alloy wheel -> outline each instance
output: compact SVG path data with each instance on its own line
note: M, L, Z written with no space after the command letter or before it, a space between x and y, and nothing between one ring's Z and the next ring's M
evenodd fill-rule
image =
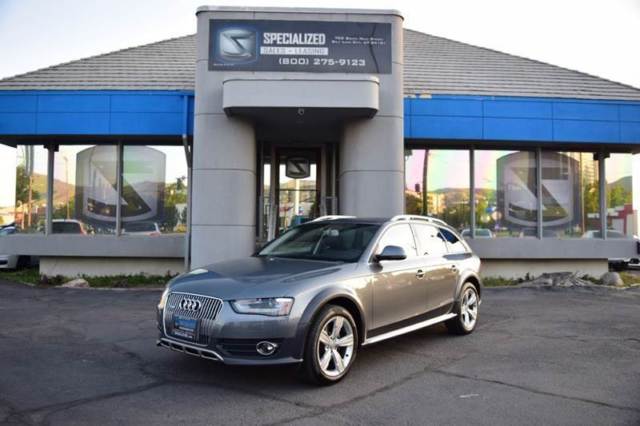
M341 375L347 368L351 361L354 350L355 342L352 325L348 319L340 315L336 315L327 321L323 327L319 335L316 347L316 354L320 368L325 375L329 377L336 377Z
M466 330L470 330L473 329L477 320L478 312L478 299L476 291L471 287L466 289L463 295L462 301L461 312L461 317L462 323Z

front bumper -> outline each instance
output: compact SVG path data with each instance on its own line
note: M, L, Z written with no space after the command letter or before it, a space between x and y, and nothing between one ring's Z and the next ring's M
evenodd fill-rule
M157 342L158 346L206 359L225 363L231 365L273 365L298 363L302 361L302 352L304 341L300 336L304 334L299 332L299 321L295 318L237 314L225 300L220 311L209 327L201 327L198 342L189 341L171 333L166 326L172 319L166 318L163 311L159 309L157 315L159 334ZM277 350L273 354L266 356L260 355L256 349L256 344L262 341L268 341L278 344ZM207 334L203 335L205 328Z

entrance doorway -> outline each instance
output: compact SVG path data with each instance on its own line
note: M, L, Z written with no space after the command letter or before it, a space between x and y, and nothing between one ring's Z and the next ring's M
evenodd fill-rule
M276 144L264 142L260 144L261 163L258 187L258 243L263 243L276 237L292 227L304 223L320 216L337 213L336 180L336 167L335 144L325 144L310 146L298 144Z

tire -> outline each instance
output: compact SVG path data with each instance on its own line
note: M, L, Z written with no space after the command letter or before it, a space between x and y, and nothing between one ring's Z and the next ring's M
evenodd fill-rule
M26 268L30 266L29 257L25 256L19 256L17 261L16 264L16 269L18 270Z
M457 315L444 323L450 333L458 335L466 335L473 332L477 324L479 309L479 304L480 300L477 289L472 283L466 282L462 287L460 294L460 301L457 305L455 312Z
M326 305L317 315L309 330L305 347L302 369L303 376L307 381L319 385L331 385L337 383L347 375L356 359L358 347L358 331L352 315L344 307L333 305ZM340 327L336 335L334 331L336 326Z

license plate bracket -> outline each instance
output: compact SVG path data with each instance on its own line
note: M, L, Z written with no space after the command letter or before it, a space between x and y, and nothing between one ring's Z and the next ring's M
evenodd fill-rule
M197 340L199 325L199 320L175 315L173 318L173 324L172 331L175 336L186 340L195 341Z

